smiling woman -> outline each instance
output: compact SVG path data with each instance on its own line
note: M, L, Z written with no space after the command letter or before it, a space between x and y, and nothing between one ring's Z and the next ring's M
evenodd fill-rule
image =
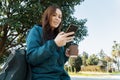
M32 80L70 80L70 78L69 76L64 69L64 65L65 63L68 59L70 55L70 53L69 51L64 49L65 44L73 40L74 37L72 36L68 37L69 35L73 35L74 33L75 32L71 32L67 33L61 32L61 26L62 16L62 12L58 6L51 6L47 8L43 14L42 19L42 25L34 25L34 26L29 33L27 39L27 53L26 58L28 63L30 64L32 72Z
M62 13L60 9L57 5L56 7L51 6L46 9L42 17L42 27L43 27L43 33L45 33L43 34L44 35L44 39L47 40L47 38L50 39L52 37L52 35L50 35L50 33L54 31L57 32L57 33L55 33L55 37L58 33L60 31L61 28ZM49 34L49 35L48 35Z
M57 26L60 24L62 16L62 12L58 9L56 9L55 13L51 15L53 16L50 17L50 24L53 31L56 27L57 29Z

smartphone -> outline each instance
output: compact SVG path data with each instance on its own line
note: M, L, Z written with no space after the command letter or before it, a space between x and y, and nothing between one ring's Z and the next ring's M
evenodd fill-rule
M68 28L67 28L65 32L67 33L70 32L76 32L78 30L78 26L74 25L75 24L70 24Z
M74 25L75 24L70 24L68 28L67 28L65 32L67 33L70 32L76 32L78 30L78 26ZM74 36L75 34L74 35L70 35L70 36Z

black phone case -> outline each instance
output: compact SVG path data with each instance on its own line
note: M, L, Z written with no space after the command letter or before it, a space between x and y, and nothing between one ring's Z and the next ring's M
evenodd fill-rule
M66 33L71 32L76 32L78 28L76 25L71 24L71 26L70 24L66 31Z

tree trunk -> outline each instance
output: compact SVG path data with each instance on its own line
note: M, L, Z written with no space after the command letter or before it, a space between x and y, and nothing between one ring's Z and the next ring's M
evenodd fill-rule
M3 39L0 43L0 58L5 52L5 45L6 39Z
M119 68L119 57L117 57L118 61L117 67L118 65L118 71L120 71Z
M1 36L0 47L0 56L2 56L3 55L5 51L5 47L7 38L8 28L7 30L8 26L6 24L3 28L4 33L2 37Z

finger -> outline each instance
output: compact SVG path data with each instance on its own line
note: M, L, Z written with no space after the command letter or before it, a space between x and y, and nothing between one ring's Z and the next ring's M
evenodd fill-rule
M66 40L67 43L73 41L73 39L68 39L70 40Z
M65 33L63 32L58 33L61 35L62 35Z
M70 50L71 49L67 48L66 51L69 52Z
M72 35L74 35L74 32L68 32L70 33L65 33L64 36L67 36L65 37Z
M66 37L67 41L68 40L76 38L73 36L71 37Z

